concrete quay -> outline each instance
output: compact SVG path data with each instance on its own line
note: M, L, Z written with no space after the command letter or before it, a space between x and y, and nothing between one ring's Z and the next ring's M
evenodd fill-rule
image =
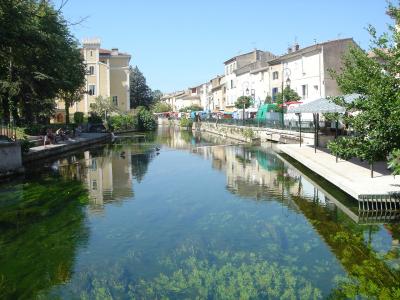
M57 144L53 144L44 146L31 147L29 152L23 155L22 159L23 163L28 163L35 160L38 160L50 157L55 156L87 146L98 143L107 141L111 138L109 133L82 133L79 137L71 138L65 141L58 142Z
M331 183L357 200L359 201L359 210L376 210L385 209L392 210L400 208L400 176L394 177L386 167L385 163L377 163L375 166L374 177L370 178L370 170L368 164L355 160L346 161L342 160L336 161L336 157L326 152L325 149L318 149L314 154L314 147L306 145L301 146L293 144L277 144L278 150L296 160L309 169L327 180Z

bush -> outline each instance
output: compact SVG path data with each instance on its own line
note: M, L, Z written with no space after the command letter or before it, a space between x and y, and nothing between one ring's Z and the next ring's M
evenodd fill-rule
M179 112L184 112L199 111L203 111L203 108L200 106L196 104L193 104L193 105L186 107L180 109Z
M76 124L80 124L84 123L84 113L82 112L75 112L73 117L74 119L74 123Z
M34 143L32 141L28 140L26 136L21 140L20 141L21 147L21 151L24 153L28 153L30 148L34 146Z
M97 114L94 112L90 112L90 114L88 118L88 123L94 124L98 124L103 123L103 121L101 117Z
M137 129L143 131L151 131L156 129L157 125L154 115L147 109L144 107L138 107L137 110Z
M184 117L180 119L180 127L182 127L191 128L193 124L193 120L191 119L189 119L185 117Z
M117 116L113 116L108 119L108 125L111 130L116 131L131 130L136 128L137 126L137 120L138 119L133 116L127 115L115 115Z
M46 130L49 128L53 130L54 133L58 128L63 128L67 130L72 131L75 127L76 129L77 124L68 124L70 125L54 123L56 124L48 124L44 125L38 124L32 125L24 129L24 134L33 136L44 135L46 134Z

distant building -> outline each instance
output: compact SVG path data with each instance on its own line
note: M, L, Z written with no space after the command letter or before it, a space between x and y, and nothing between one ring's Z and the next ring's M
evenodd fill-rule
M218 76L210 80L211 88L211 105L210 110L213 112L217 112L226 110L225 109L226 89L225 80L225 76Z
M83 112L86 116L91 110L91 106L95 101L96 97L101 96L104 98L109 98L112 103L118 107L121 111L126 112L130 111L130 95L129 72L129 65L131 57L129 54L123 53L116 48L109 50L100 48L101 43L100 39L86 39L82 42L83 47L81 51L87 68L87 72L85 80L85 88L86 92L81 101L77 103L70 108L71 117L74 112ZM65 107L63 101L57 101L56 122L65 122Z
M225 68L225 74L226 96L225 108L227 111L231 111L235 110L234 106L236 101L238 97L242 96L244 90L250 89L250 81L242 80L239 87L237 80L237 75L236 70L239 70L249 65L258 61L267 61L272 59L276 57L275 55L267 51L255 50L254 51L244 54L236 56L224 62Z
M276 94L282 90L282 86L289 86L298 93L302 100L312 100L329 96L337 96L342 94L335 79L333 79L329 71L331 70L340 72L343 65L342 60L343 55L348 51L349 47L357 45L352 38L347 38L319 43L302 49L297 45L289 49L288 53L268 62L271 68L272 75L271 94L274 99Z

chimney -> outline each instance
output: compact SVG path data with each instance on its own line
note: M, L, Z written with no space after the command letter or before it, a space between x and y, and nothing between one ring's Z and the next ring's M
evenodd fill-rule
M111 55L116 56L117 56L119 52L118 53L118 48L112 48L111 51Z
M257 49L254 49L253 56L254 62L258 60L259 58L258 52Z
M292 47L288 47L288 54L292 53L293 51Z
M294 51L299 51L300 47L298 43L296 42L294 46Z

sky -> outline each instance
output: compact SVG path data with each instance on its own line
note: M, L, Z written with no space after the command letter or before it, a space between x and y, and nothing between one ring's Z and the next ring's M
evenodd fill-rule
M102 42L102 48L117 48L132 55L131 65L138 66L146 78L149 86L153 89L158 89L165 93L183 89L203 83L224 72L223 62L234 56L251 51L255 48L269 51L277 55L285 54L289 45L297 41L302 48L318 42L351 37L364 49L369 49L370 37L365 28L370 24L374 25L379 32L384 32L391 20L385 13L387 5L386 0L247 0L204 0L200 1L186 0L69 0L63 8L64 17L71 23L83 20L80 24L71 26L71 31L78 40L89 37L99 37ZM53 0L56 7L63 0Z

